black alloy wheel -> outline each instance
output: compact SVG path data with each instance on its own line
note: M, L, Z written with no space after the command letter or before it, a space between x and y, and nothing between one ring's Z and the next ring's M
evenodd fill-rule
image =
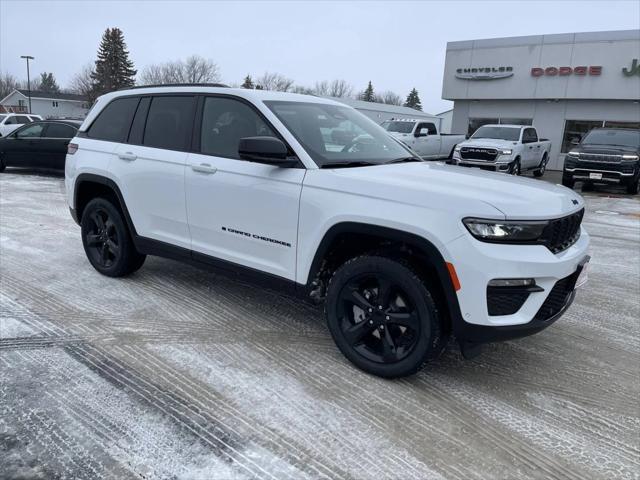
M425 363L439 355L446 344L446 337L442 332L440 317L433 298L422 279L407 261L374 255L364 255L350 260L337 269L329 282L325 307L325 314L329 328L338 347L347 358L358 367L370 373L389 378L404 376L417 372Z
M387 363L398 362L407 356L415 346L420 334L420 323L416 309L407 293L394 281L381 274L364 274L353 278L342 288L337 309L342 334L354 350L364 357L374 362Z
M90 213L87 228L84 234L88 253L93 261L103 268L111 268L120 258L121 252L120 243L115 224L106 209L102 208L96 208Z
M81 231L83 244L88 260L97 271L107 276L118 277L127 275L139 269L145 261L146 256L137 251L119 208L114 205L113 200L99 197L90 201L82 212L81 221Z

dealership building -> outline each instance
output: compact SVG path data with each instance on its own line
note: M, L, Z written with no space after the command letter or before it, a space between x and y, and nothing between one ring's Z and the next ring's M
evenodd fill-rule
M593 128L602 126L640 128L640 30L600 32L559 34L451 42L447 45L442 98L454 101L451 123L452 133L472 133L480 126L487 123L532 124L538 129L540 136L552 141L549 169L562 169L565 154L571 147L571 142Z

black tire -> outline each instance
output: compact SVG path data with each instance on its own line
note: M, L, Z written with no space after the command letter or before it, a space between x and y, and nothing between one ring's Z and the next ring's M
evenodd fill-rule
M640 187L640 175L638 175L638 177L633 181L626 186L626 192L629 194L634 195L638 194Z
M573 189L575 185L575 181L572 177L563 175L562 180L562 185L568 188Z
M534 169L533 175L538 178L543 176L546 170L547 161L548 161L546 153L545 153L542 158L541 162L539 166L535 171Z
M509 170L509 174L516 176L522 175L521 174L521 164L520 159L518 156L511 165Z
M84 209L81 220L81 231L83 244L88 260L97 271L104 275L112 277L119 277L128 275L139 269L144 263L146 256L137 252L120 210L108 199L99 197L90 201Z
M386 378L402 377L416 373L429 361L437 357L446 345L446 336L443 332L441 318L433 298L425 283L408 262L375 255L363 255L347 261L335 271L329 282L325 306L325 316L334 341L343 354L357 367L369 373Z
M3 155L1 153L0 155L0 173L4 171L6 167L6 166L3 159Z
M586 192L593 191L594 189L594 184L591 182L586 181L582 183L581 191Z

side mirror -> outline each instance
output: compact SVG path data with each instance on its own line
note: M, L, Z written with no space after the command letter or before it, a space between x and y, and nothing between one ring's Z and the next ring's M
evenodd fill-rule
M466 141L467 140L470 138L470 134L466 134L465 137Z
M419 129L415 134L416 137L427 137L428 135L428 128L424 128Z
M579 145L580 141L580 139L575 137L573 138L572 138L570 143L572 144L570 145Z
M238 152L241 159L253 162L267 164L282 167L290 167L297 164L297 159L288 158L288 153L286 145L277 138L268 136L242 137L239 142Z

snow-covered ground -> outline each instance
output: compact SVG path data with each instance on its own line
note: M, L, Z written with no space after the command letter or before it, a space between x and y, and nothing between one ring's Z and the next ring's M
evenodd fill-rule
M63 198L63 181L60 177L8 171L0 175L0 478L69 479L195 479L294 478L423 479L640 478L640 199L614 193L589 193L585 224L592 237L590 281L566 315L545 332L517 341L486 346L483 356L464 362L455 347L415 377L392 382L369 376L353 368L334 347L319 310L293 298L164 259L150 258L139 272L127 279L110 279L95 272L85 259L77 226L72 222Z

